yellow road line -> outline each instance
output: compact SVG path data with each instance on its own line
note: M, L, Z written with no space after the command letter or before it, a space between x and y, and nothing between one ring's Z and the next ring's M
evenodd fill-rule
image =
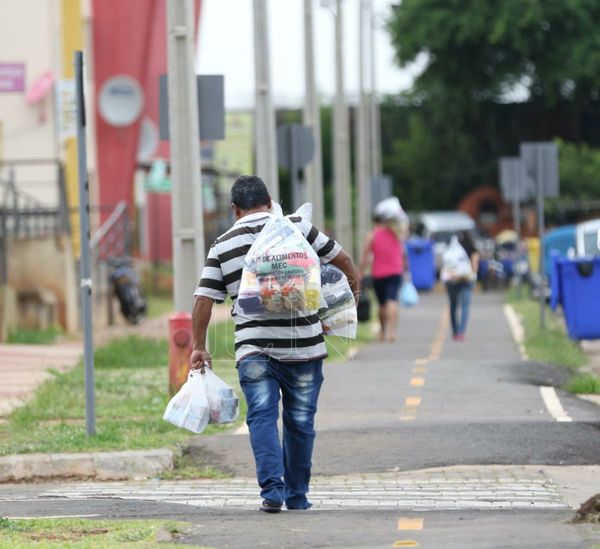
M412 540L399 540L394 543L392 547L396 548L409 547L418 547L419 545L418 541Z
M405 401L405 406L419 406L421 403L421 397L407 397Z
M415 364L418 365L427 365L429 361L429 359L427 358L419 358L415 360Z
M425 383L425 378L421 377L412 377L410 380L410 385L413 386L423 386Z
M408 421L415 420L416 418L416 416L400 416L399 419L401 421Z
M423 529L424 518L420 517L400 517L398 521L398 530L412 530L410 531L419 530Z
M416 374L423 374L427 373L427 368L423 367L415 367L412 371Z

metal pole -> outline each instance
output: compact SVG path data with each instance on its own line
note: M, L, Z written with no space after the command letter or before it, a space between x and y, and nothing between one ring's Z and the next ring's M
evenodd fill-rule
M546 306L545 285L545 261L542 243L545 230L544 191L544 177L543 168L544 170L542 155L539 147L536 147L536 172L537 194L537 206L538 228L538 233L540 244L540 328L545 329L545 310Z
M349 254L353 254L351 199L351 187L350 182L351 176L349 146L349 123L348 110L345 99L344 90L343 43L343 16L341 0L336 0L335 23L336 86L334 116L334 204L335 226L335 238Z
M276 122L272 99L270 79L270 59L268 29L268 17L266 0L254 0L254 45L255 67L255 138L256 174L263 179L269 190L272 199L279 202L279 191L276 140Z
M370 22L370 34L369 38L370 46L370 85L371 89L370 100L371 113L370 117L371 129L371 167L373 176L380 176L382 172L381 134L380 109L377 97L376 66L376 48L375 44L376 28L376 21L373 0L370 0L369 18Z
M79 199L80 241L81 245L80 256L80 285L82 320L84 335L84 358L86 421L87 434L91 436L96 434L95 415L94 369L92 318L92 289L90 243L89 185L87 169L87 150L85 128L85 108L83 82L83 55L82 51L76 51L74 55L77 113L77 151L78 163Z
M521 241L520 198L521 176L520 178L518 172L513 187L514 196L513 194L513 219L514 229L517 235L517 265L521 266ZM522 274L519 269L517 273L517 297L521 299L522 291Z
M202 206L197 91L195 69L195 54L193 41L194 25L194 13L193 0L169 0L167 4L168 48L168 84L170 139L172 182L172 209L175 311L180 312L191 312L192 296L198 281L204 260L203 212Z
M357 144L356 167L358 193L357 216L358 220L357 227L358 232L356 240L357 244L357 255L361 254L360 244L370 228L371 198L371 190L370 186L371 176L369 153L369 136L370 130L368 122L369 99L365 90L365 22L368 10L365 0L360 0L359 5L359 98L357 106Z
M298 165L296 152L298 144L297 130L297 126L293 125L289 127L289 140L288 138L289 148L288 152L290 160L290 180L292 195L292 206L295 211L302 203L302 191L298 177Z
M303 112L303 121L305 126L309 128L312 133L315 145L315 152L313 160L304 169L304 178L306 186L307 200L311 202L313 206L312 223L320 229L324 229L324 210L321 132L320 109L316 89L315 74L313 21L312 0L304 0L305 76L305 100Z

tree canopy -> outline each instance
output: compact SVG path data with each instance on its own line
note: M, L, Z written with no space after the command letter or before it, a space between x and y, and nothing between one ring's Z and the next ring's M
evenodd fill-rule
M390 14L387 23L398 64L406 66L418 61L424 62L424 69L416 78L412 89L401 98L388 101L388 106L402 104L405 111L402 135L389 132L385 165L393 174L400 191L415 200L414 207L454 207L464 193L481 184L497 183L497 160L501 156L518 154L519 142L527 140L548 140L560 137L568 141L599 145L600 81L600 0L403 0ZM600 178L586 186L586 193L600 193Z

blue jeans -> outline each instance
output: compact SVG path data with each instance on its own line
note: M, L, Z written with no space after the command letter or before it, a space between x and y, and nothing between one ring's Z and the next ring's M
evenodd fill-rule
M278 502L285 502L288 509L305 509L311 506L307 498L311 473L313 445L315 436L314 419L317 409L317 401L323 380L321 359L300 363L284 363L269 357L254 355L243 358L237 365L241 387L248 405L247 418L252 449L254 454L258 481L263 499ZM277 423L281 396L283 407L283 446L280 441Z
M457 282L459 283L448 282L446 287L450 303L450 314L453 334L454 336L461 335L465 333L469 317L470 307L474 283L470 282Z

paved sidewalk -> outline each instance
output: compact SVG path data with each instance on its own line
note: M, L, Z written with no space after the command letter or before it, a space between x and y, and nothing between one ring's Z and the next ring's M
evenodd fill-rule
M83 355L83 346L81 338L69 341L61 341L48 345L0 344L0 378L2 382L0 386L0 421L15 408L23 404L43 382L52 376L51 369L63 372L75 367ZM107 343L113 339L134 335L155 338L167 338L169 315L146 319L142 324L134 326L126 324L119 318L117 325L94 330L94 343L96 347ZM225 305L215 306L213 313L213 321L226 320L229 316L229 307Z

